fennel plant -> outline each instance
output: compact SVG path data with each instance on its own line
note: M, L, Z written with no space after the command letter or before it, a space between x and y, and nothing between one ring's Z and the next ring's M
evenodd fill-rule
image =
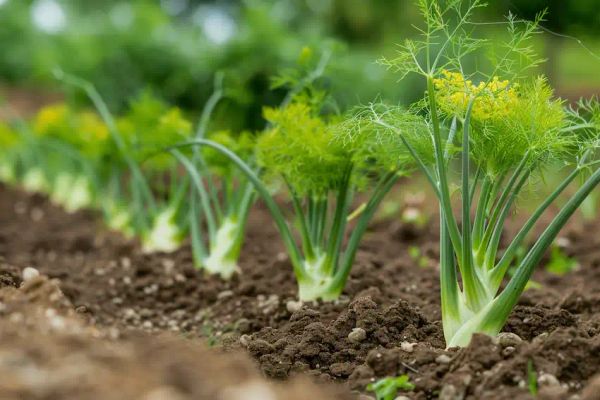
M193 255L195 265L211 274L218 274L224 279L229 279L235 272L239 271L238 262L244 237L249 211L255 200L255 193L253 187L226 156L210 148L199 149L195 147L192 155L188 157L176 149L171 149L171 154L177 158L186 171L191 182L189 197L189 219L190 233ZM252 164L254 139L250 133L246 132L236 135L228 131L219 131L207 134L208 125L212 112L223 96L222 77L219 73L215 79L215 90L205 106L196 130L195 139L200 140L207 137L213 141L231 149L241 156L248 164Z
M539 20L528 22L508 17L508 40L501 44L488 42L475 36L478 23L473 21L473 13L484 5L478 1L455 1L420 0L418 4L425 21L420 40L405 42L396 58L382 60L403 77L412 72L422 76L426 87L425 97L408 112L423 119L422 135L432 143L432 159L423 157L395 124L394 109L377 104L366 108L358 115L370 114L373 122L399 135L432 186L440 205L440 269L443 328L447 346L466 346L474 333L497 334L501 330L545 252L569 218L600 181L600 172L593 157L597 148L600 129L600 108L596 101L585 101L573 109L556 97L544 77L525 79L522 72L541 63L528 42L536 32ZM500 248L503 229L518 197L533 176L551 168L563 168L569 171L567 177L548 195L528 218L506 248ZM530 246L503 289L502 284L519 248L527 244L526 239L542 215L577 177L583 177L583 183ZM489 55L487 74L480 70L466 71L483 50ZM453 207L453 192L461 204L459 213Z
M306 301L319 299L334 300L340 296L350 273L361 240L380 202L402 175L409 169L412 162L396 135L390 135L367 119L359 123L347 125L338 118L320 115L320 103L299 94L285 106L265 109L265 116L270 126L257 138L256 155L259 172L226 147L211 140L199 139L179 146L201 145L214 149L227 156L251 182L270 210L288 253L297 280L299 300ZM293 216L289 219L267 187L279 181L292 202ZM403 121L402 130L417 142L421 121L411 117ZM354 198L365 199L356 209L352 208Z
M101 96L92 84L80 78L56 71L56 77L68 84L83 90L94 105L106 127L110 145L105 163L98 169L102 186L105 190L100 205L108 225L122 230L127 234L134 234L141 239L143 249L148 252L160 251L169 252L176 250L185 236L185 227L180 222L181 209L185 203L185 184L181 184L176 165L170 157L153 157L157 148L178 141L190 134L191 126L177 108L169 108L163 103L146 94L133 101L126 116L117 120L112 114ZM168 181L166 185L155 187L151 185L151 178L158 178Z
M237 162L242 164L248 173L253 177L261 174L260 168L256 161L255 152L256 135L249 132L235 133L224 131L209 132L209 123L214 109L226 94L223 85L223 74L217 74L215 78L215 90L209 99L202 113L192 141L169 150L185 169L190 180L189 209L189 227L194 261L197 267L213 274L218 274L225 279L229 279L239 269L238 262L244 238L246 224L251 206L256 200L255 185L231 158L234 154ZM322 76L330 57L330 51L325 51L314 65L312 61L312 51L306 47L300 55L298 68L286 72L274 80L273 88L285 87L289 89L282 102L283 105L288 104L297 93ZM179 149L192 146L193 151L190 156L184 155ZM198 147L207 143L213 144L217 147L206 146Z

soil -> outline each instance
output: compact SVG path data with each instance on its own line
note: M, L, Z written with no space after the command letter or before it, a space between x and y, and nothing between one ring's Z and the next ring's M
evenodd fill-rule
M540 399L600 399L600 238L592 234L600 225L600 221L584 224L577 220L562 233L568 255L577 255L579 268L559 278L540 268L533 279L541 286L526 291L499 339L479 335L464 349L445 349L440 321L436 216L422 226L392 221L377 221L366 235L344 294L338 302L298 304L292 270L266 210L256 207L250 217L248 236L240 263L242 273L227 283L194 269L188 245L173 254L142 254L137 243L103 228L96 214L89 212L67 214L43 197L0 186L0 315L0 398L65 399L73 398L134 399L236 398L235 389L269 391L270 396L242 398L366 398L365 385L381 377L408 374L416 389L402 394L411 399L532 399L528 385L528 368L536 372ZM22 283L22 269L35 267L43 276ZM52 328L55 315L62 318L64 330Z

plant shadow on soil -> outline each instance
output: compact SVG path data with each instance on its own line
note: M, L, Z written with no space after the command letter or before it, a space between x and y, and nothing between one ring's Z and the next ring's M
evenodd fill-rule
M277 380L309 375L314 382L337 382L332 398L355 398L351 390L363 392L367 383L381 377L408 374L416 388L406 395L412 399L531 399L527 384L527 364L531 362L539 380L539 399L599 399L600 385L600 237L591 234L600 224L570 224L563 234L570 244L566 253L576 256L581 268L561 277L538 271L534 278L542 287L526 291L503 331L520 336L505 334L499 340L477 335L467 348L445 350L440 320L438 273L436 269L438 228L434 222L422 228L395 222L376 222L366 235L342 299L332 303L296 303L295 284L289 263L266 211L256 206L251 215L247 238L241 260L242 272L227 283L194 269L188 246L172 254L142 254L136 243L104 229L93 212L65 213L42 197L0 187L0 286L10 290L21 285L21 270L29 265L56 282L82 326L109 337L119 346L148 346L169 354L171 365L187 365L189 344L175 343L170 353L170 337L202 338L206 342L234 355L249 353L264 375ZM123 365L133 371L145 369L144 358L132 349ZM430 265L418 267L408 249L418 246ZM6 335L0 341L0 349L24 345ZM151 332L161 342L153 342L145 332ZM229 374L226 369L208 374ZM47 357L58 357L60 352L51 352ZM79 346L93 346L82 339ZM0 320L9 318L2 312Z

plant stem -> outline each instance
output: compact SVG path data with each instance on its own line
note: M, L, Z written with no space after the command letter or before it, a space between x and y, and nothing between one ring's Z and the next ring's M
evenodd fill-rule
M600 168L590 176L575 194L564 206L542 234L520 264L507 286L502 292L494 301L490 310L482 325L486 329L499 329L503 326L530 278L535 268L548 248L571 216L585 199L600 182Z
M477 272L474 267L471 237L471 229L470 214L471 210L469 180L470 178L469 147L469 140L470 120L474 99L472 98L468 102L465 118L463 125L462 152L462 224L462 253L459 253L461 258L460 266L467 306L474 311L481 309L487 300L485 288L479 277Z
M452 241L454 249L457 254L462 254L462 241L456 220L453 213L452 208L448 184L448 180L441 136L440 131L440 123L437 110L433 80L432 76L427 76L427 83L429 106L433 128L433 139L438 177L438 185L435 186L439 191L441 204L444 211L444 215L448 223L448 231Z
M529 218L519 231L506 250L498 263L492 270L490 276L490 280L493 292L497 291L519 247L535 224L544 212L578 175L580 170L579 168L575 168L561 183L544 201Z

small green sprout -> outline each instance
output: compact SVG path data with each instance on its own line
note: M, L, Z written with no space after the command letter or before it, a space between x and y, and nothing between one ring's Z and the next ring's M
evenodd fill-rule
M508 38L502 45L476 37L478 23L472 17L484 4L478 0L464 1L419 0L418 4L426 22L420 29L423 38L405 42L397 57L381 61L402 76L416 74L422 77L427 87L424 98L409 111L424 119L420 135L427 138L432 147L430 153L415 145L411 137L389 121L390 108L377 104L366 107L357 117L362 119L369 112L374 123L398 135L431 185L440 204L440 255L442 314L444 333L448 347L467 345L474 333L498 334L544 254L566 222L600 181L600 171L594 158L600 142L600 107L596 100L582 101L573 109L556 97L545 78L523 79L524 71L541 64L530 43L543 14L532 22L519 21L510 15L507 22ZM532 175L557 166L571 171L524 223L506 249L501 249L501 239L505 224L515 202ZM501 285L521 246L526 245L526 238L543 214L576 178L589 173L578 191L570 198L526 253L503 291ZM455 194L460 199L461 211L455 215L452 198ZM476 70L469 74L467 65L489 65L488 70ZM482 54L492 55L486 62L477 62Z
M576 260L570 257L557 245L553 245L551 248L550 259L546 266L546 270L551 273L557 275L561 276L566 274L577 268L578 264Z
M530 359L527 364L527 379L528 389L531 395L535 397L538 393L537 373L534 367L533 361Z
M424 268L428 266L429 264L429 259L424 255L422 253L419 247L417 246L410 246L408 249L409 256L416 262L419 267Z
M393 400L399 391L410 391L414 389L415 385L409 382L409 378L408 375L403 375L396 377L389 377L383 378L374 383L367 384L367 390L375 393L377 400Z

